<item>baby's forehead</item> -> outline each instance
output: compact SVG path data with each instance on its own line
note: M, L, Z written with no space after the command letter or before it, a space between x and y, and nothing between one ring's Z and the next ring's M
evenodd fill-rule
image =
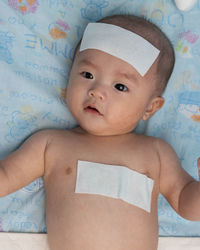
M121 71L125 72L128 74L129 72L133 74L133 73L137 74L141 77L140 75L134 67L125 61L121 59L103 51L94 49L86 49L88 50L80 51L78 52L76 58L76 63L80 66L84 65L85 66L90 66L96 68L100 67L102 68L106 68L110 70L114 69L120 72ZM109 65L109 69L108 67Z
M80 46L80 52L92 49L99 50L118 58L126 62L134 67L138 72L143 77L147 72L158 56L160 51L149 42L142 37L133 32L112 24L100 23L89 23L85 30Z

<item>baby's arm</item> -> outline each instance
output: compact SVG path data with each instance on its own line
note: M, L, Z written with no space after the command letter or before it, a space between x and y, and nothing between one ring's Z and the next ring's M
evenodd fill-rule
M17 150L11 154L6 158L0 161L0 197L4 196L21 188L27 185L37 178L42 176L44 174L45 160L45 152L48 142L48 134L46 131L42 131L35 134L25 141L25 143Z
M165 197L173 208L183 217L189 220L200 220L200 182L194 180L181 166L176 154L172 148L166 143L161 140L158 140L158 149L160 160L161 165L160 172L160 191Z

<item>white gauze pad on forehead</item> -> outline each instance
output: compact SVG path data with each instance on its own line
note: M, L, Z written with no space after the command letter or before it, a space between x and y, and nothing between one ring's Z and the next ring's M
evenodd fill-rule
M100 23L89 23L86 28L81 42L80 51L88 49L95 49L100 50L109 54L125 61L134 67L138 71L141 76L144 76L147 72L158 56L160 51L156 48L149 42L140 36L132 32L118 26L110 24Z
M77 172L77 177L76 182L75 193L101 195L113 198L120 199L126 202L136 206L150 212L151 208L151 199L154 181L146 176L123 166L111 165L104 164L84 161L78 161Z

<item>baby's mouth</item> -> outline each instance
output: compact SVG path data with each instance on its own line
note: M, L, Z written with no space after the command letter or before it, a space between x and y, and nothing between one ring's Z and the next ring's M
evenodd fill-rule
M88 106L84 108L84 110L90 113L99 115L103 116L102 115L99 111L99 110L92 106L88 105Z

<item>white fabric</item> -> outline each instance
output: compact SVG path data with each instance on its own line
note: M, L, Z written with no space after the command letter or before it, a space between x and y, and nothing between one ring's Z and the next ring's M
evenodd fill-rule
M81 42L80 51L88 49L95 49L100 50L112 55L125 61L131 65L143 76L145 75L158 56L159 54L159 50L146 40L140 36L134 33L115 25L108 24L102 23L89 23L86 28Z
M193 8L197 1L198 0L175 0L175 3L177 7L178 8L183 11L187 11Z
M47 240L47 235L45 234L41 234L23 233L0 233L0 250L49 250L49 248Z
M41 234L21 233L0 233L0 250L50 250L48 246L47 239L47 235L45 234ZM199 250L200 248L200 238L188 237L187 238L181 237L160 237L159 240L158 246L158 250Z
M142 174L132 170L124 166L111 165L91 162L85 161L78 161L78 166L75 193L94 194L120 199L131 204L139 207L149 212L151 208L151 197L154 181L146 176Z

